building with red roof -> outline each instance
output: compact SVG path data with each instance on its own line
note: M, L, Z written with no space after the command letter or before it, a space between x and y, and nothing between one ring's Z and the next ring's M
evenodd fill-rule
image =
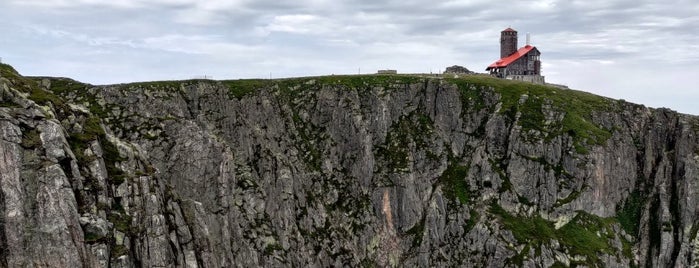
M535 83L545 83L544 78L541 74L540 52L536 47L529 44L529 36L527 36L527 43L524 47L517 49L517 31L511 28L507 28L501 32L500 45L500 59L490 65L485 69L492 75L502 78L527 81Z

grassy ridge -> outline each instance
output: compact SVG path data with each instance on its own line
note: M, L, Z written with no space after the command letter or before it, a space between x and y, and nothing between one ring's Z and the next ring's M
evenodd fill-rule
M483 98L485 91L492 90L500 96L501 107L499 111L515 121L515 115L519 114L517 121L525 133L531 130L537 131L548 139L565 134L573 138L573 146L578 153L587 153L590 145L602 145L611 137L612 131L593 122L593 113L610 111L614 101L609 99L585 92L523 82L501 79L480 75L471 75L458 78L444 78L447 82L455 84L461 92L463 102L471 104L471 108L478 110L487 108ZM261 89L276 87L283 93L293 97L306 90L317 90L326 85L341 86L350 89L363 89L379 87L387 88L424 82L427 78L415 75L334 75L329 76L280 79L245 79L221 81L221 83L229 88L229 98L240 99ZM564 115L561 121L553 120L547 122L545 114L547 110Z
M523 82L500 79L482 75L469 75L458 78L445 78L445 80L458 86L461 92L464 103L471 103L476 110L486 108L482 98L485 90L492 90L500 96L501 107L500 112L514 120L517 113L521 114L517 122L525 132L533 130L543 134L546 139L566 134L573 138L573 145L578 153L586 153L590 145L603 145L611 135L611 131L593 123L592 116L593 112L609 111L612 100L581 91L560 89L554 87ZM427 78L416 75L368 75L337 75L312 77L277 79L247 79L216 81L206 80L161 81L126 84L126 86L135 87L179 88L185 84L200 81L219 83L228 88L229 99L241 99L262 89L269 88L277 88L281 93L293 97L306 90L317 90L327 85L344 87L357 90L380 87L387 88L397 87L424 82ZM86 90L85 84L66 80L54 80L57 86L52 85L52 91L58 94L68 91ZM27 86L26 91L32 93L32 99L41 103L50 101L60 105L61 101L49 92L39 92ZM23 84L28 85L35 82L19 76L13 68L6 64L0 64L0 75L18 80ZM547 122L545 116L545 108L563 114L563 119L559 122L555 121ZM527 95L526 100L521 96Z
M546 137L553 137L564 133L569 135L573 138L576 151L583 153L587 152L587 145L603 145L611 135L611 131L593 123L592 116L593 112L611 111L612 100L585 92L523 82L513 81L478 75L447 80L459 86L463 95L473 96L472 86L485 90L491 88L500 95L502 106L500 112L513 116L518 112L522 113L518 123L526 130L535 130L545 133ZM562 122L549 125L545 121L543 106L548 104L552 110L562 112L564 116ZM526 100L520 103L523 95L527 95Z

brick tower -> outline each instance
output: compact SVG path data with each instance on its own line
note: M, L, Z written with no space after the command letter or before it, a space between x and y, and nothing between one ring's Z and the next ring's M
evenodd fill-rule
M517 51L518 40L517 39L517 32L509 27L501 32L501 37L500 41L501 47L501 54L500 58L504 58L512 54Z

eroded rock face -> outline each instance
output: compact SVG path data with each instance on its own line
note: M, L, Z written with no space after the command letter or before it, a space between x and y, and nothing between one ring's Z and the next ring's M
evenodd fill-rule
M573 91L522 86L526 90L515 93L469 80L389 76L330 77L273 81L195 81L94 87L63 79L45 79L35 85L19 76L0 77L0 214L0 266L109 267L255 267L401 266L410 267L476 266L480 267L576 265L615 267L639 266L686 267L697 263L697 206L699 175L697 147L698 118L662 109L653 109Z

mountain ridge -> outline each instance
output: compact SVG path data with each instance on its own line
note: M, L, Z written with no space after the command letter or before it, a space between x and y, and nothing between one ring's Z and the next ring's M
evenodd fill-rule
M98 267L171 266L203 267L222 266L562 266L623 267L631 266L682 267L696 265L697 251L698 118L597 96L583 92L472 75L454 78L390 75L333 76L268 80L189 80L94 86L67 79L22 77L9 66L0 66L0 128L2 135L2 232L2 266L75 266ZM40 230L62 230L59 236ZM46 256L42 261L34 258L37 253ZM21 233L19 228L39 231Z

